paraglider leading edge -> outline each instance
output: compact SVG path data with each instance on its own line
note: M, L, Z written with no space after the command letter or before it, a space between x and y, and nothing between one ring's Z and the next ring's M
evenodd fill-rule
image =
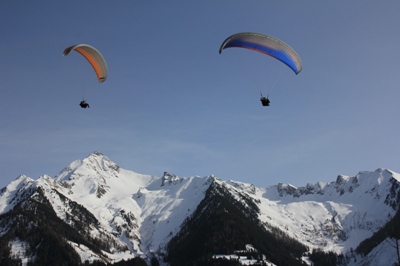
M258 33L248 32L243 32L232 35L225 40L220 47L219 51L220 55L224 49L234 47L247 49L252 50L268 55L277 59L285 64L289 67L294 71L296 75L301 72L302 68L302 63L300 58L296 52L288 45L282 41L274 37L267 35Z

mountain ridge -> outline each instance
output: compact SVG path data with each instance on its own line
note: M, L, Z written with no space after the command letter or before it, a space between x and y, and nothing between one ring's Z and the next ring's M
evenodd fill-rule
M162 262L164 258L173 259L166 253L177 254L169 248L171 241L181 234L185 224L196 214L200 216L198 208L211 192L206 192L213 188L214 193L220 193L218 187L224 187L224 197L218 197L228 205L236 206L233 210L243 213L243 219L249 223L254 219L254 226L261 226L265 232L278 230L280 235L285 235L303 245L310 251L317 250L346 254L355 249L364 240L372 236L395 216L400 202L400 175L388 169L380 168L372 172L362 171L353 177L340 175L333 182L319 182L301 187L280 183L276 185L262 188L246 183L232 180L224 181L214 176L181 178L166 171L162 177L146 175L123 169L100 152L94 152L86 158L74 161L53 178L45 174L36 180L22 175L0 191L0 237L11 236L15 223L6 223L11 212L17 207L22 213L25 202L35 200L52 209L58 218L70 227L67 231L72 230L92 241L88 244L85 239L77 243L69 239L68 243L79 256L82 262L88 261L93 263L97 260L107 263L138 257L145 259L149 263L153 257ZM14 239L9 240L11 254L26 261L33 261L32 257L27 258L15 254L18 241ZM260 254L278 262L280 261L276 256ZM260 244L264 248L254 247L258 250L265 250L265 246ZM212 211L205 208L200 213ZM255 243L243 243L242 249L246 245ZM354 260L360 255L353 255ZM349 260L348 265L354 262Z

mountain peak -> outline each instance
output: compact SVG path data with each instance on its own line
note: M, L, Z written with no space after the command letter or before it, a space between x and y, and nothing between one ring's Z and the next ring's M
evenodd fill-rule
M19 175L17 178L4 188L2 189L5 190L12 191L17 190L21 187L25 186L28 183L30 183L34 181L33 179L25 175Z
M0 214L4 213L10 210L19 202L19 198L23 198L23 196L28 189L34 182L34 180L30 178L25 175L21 175L13 181L8 185L2 189L0 191Z
M102 153L98 151L94 151L88 156L97 156L104 157L106 156Z
M62 170L59 174L56 175L55 179L57 182L68 181L72 180L77 179L83 176L90 176L93 178L108 177L113 176L117 177L120 167L103 154L99 152L95 151L83 160L77 160L73 162L68 166Z
M108 157L99 152L95 151L83 160L83 163L88 165L92 167L94 169L102 171L117 171L118 173L119 167L119 166L108 158Z

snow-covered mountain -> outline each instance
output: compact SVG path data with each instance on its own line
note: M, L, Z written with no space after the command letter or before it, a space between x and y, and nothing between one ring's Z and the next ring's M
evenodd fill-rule
M149 264L156 265L155 260L161 265L182 265L170 256L176 252L172 249L189 240L188 235L196 236L196 230L189 226L204 221L209 221L218 208L222 208L222 212L233 213L233 208L243 214L231 220L242 220L239 224L253 224L265 233L274 232L289 238L305 247L304 253L296 258L302 263L312 263L307 258L314 250L344 254L347 258L340 263L350 265L391 265L397 261L396 249L386 237L365 254L355 252L361 242L373 236L395 217L400 204L400 175L387 169L378 169L372 172L361 172L353 177L339 175L335 181L328 183L307 184L304 188L281 183L267 188L258 188L251 184L235 181L224 181L214 176L182 178L166 173L160 177L140 174L123 169L99 152L94 152L85 159L74 161L53 178L45 175L35 180L26 176L20 176L0 191L0 246L6 243L9 249L0 251L15 260L21 260L23 264L43 259L38 252L45 247L44 237L39 238L34 235L43 229L40 225L46 225L62 236L62 240L45 231L53 241L65 241L73 254L78 254L81 263L99 261L110 263L141 257ZM225 253L231 250L214 250L209 259L234 258L240 262L257 264L264 260L265 265L290 265L268 254L267 248L250 235L244 242L253 239L254 243L240 243L242 251L250 247L263 255L258 260ZM224 230L211 223L210 230ZM224 203L229 198L230 204Z

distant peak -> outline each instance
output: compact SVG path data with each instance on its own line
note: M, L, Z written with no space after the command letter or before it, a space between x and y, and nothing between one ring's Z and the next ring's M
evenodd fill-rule
M86 158L90 159L91 158L97 158L101 159L104 158L108 160L110 159L102 153L97 151L95 151L93 152L86 157Z
M278 184L276 187L280 196L282 197L286 195L298 196L297 193L298 190L297 187L294 186L289 184L279 183Z
M116 171L120 170L119 169L119 166L103 154L97 151L93 151L88 157L83 160L83 162L89 165L91 165L95 167L98 166L103 170L107 171L108 169L112 169Z
M165 171L162 177L162 181L161 186L163 186L167 184L168 183L170 185L182 180L176 175L175 174L171 174Z
M92 178L109 177L113 176L117 177L120 170L120 167L103 154L97 151L94 151L88 156L82 160L77 160L73 162L59 173L55 177L56 182L68 181L78 179L82 177L87 177L91 176Z
M19 175L16 179L11 182L4 188L2 189L5 189L9 191L18 190L18 188L19 188L26 185L26 184L34 182L34 180L29 177L25 175Z
M15 180L21 180L29 178L30 177L25 176L27 175L22 174L18 176Z
M16 183L27 182L31 182L35 181L31 178L27 176L22 174L23 175L20 175L13 181L10 183Z
M349 176L339 175L338 174L336 181L336 185L340 185L346 183L347 181L347 179L348 181L350 177Z
M92 156L104 156L104 154L100 152L96 151L92 152L89 156L89 157Z

